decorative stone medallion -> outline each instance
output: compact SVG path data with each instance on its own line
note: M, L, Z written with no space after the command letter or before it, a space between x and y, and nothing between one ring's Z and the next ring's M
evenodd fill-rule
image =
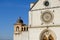
M52 21L54 17L53 13L50 12L50 11L46 11L42 13L41 18L43 22L48 23L52 22Z

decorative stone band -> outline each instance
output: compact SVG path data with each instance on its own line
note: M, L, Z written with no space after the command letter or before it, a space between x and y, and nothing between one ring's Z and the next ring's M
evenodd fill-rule
M56 7L51 7L43 8L31 10L29 11L37 11L42 10L51 9L60 8L60 6L54 6Z
M42 28L53 27L59 27L60 29L60 25L47 25L49 26L45 25L46 26L42 25L44 26L31 26L27 28Z

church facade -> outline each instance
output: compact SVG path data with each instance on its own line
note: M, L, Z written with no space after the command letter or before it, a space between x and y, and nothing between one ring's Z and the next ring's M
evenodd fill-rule
M34 3L31 3L30 5L30 9L28 17L28 25L24 24L22 19L20 17L14 25L14 29L13 40L60 40L60 0L38 0Z

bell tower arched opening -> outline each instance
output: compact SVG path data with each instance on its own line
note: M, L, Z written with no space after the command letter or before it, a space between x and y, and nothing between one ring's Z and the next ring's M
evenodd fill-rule
M17 25L16 30L17 31L19 31L19 27Z

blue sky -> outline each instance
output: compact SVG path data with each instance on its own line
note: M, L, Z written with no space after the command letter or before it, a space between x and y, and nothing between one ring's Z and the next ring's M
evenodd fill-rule
M27 23L28 25L28 12L30 8L30 4L31 2L35 2L37 0L0 0L0 39L12 39L13 35L13 31L14 25L12 24L16 23L16 22L19 16L20 17L21 17L26 25Z

